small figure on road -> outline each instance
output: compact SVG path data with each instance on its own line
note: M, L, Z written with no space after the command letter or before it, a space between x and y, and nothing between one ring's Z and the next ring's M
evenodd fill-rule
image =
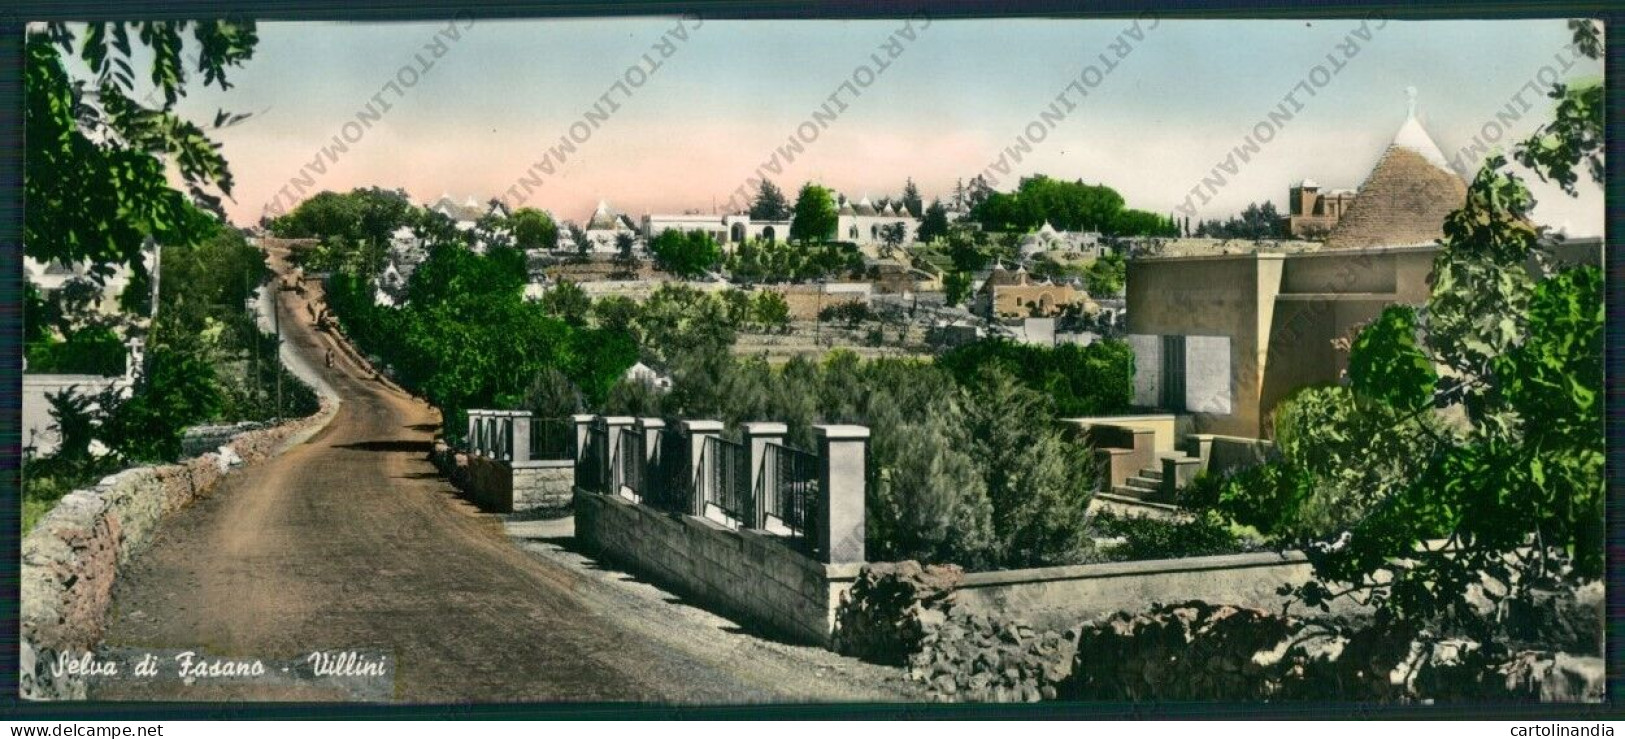
M332 368L334 364L334 353L332 348L327 348L325 356L325 363L327 368Z

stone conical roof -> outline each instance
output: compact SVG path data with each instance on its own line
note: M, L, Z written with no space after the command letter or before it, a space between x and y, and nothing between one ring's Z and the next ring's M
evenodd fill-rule
M1327 248L1351 248L1430 243L1443 237L1442 224L1449 213L1461 207L1465 200L1466 184L1449 166L1448 161L1414 115L1408 117L1385 152L1358 191L1348 211L1331 231L1326 240Z

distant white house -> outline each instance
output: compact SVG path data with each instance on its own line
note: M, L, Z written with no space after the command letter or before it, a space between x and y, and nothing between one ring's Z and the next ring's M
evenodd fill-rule
M600 253L612 253L617 250L616 241L619 234L628 234L636 238L641 234L640 229L628 217L613 210L606 201L600 200L597 207L585 226L584 232L592 251Z
M641 382L659 390L669 390L672 386L672 379L659 373L642 362L638 362L628 369L622 376L622 380L628 382Z
M67 389L80 396L93 396L113 387L126 395L130 391L143 359L143 344L138 338L126 341L128 349L124 372L115 376L64 374L44 374L30 371L25 362L22 380L22 443L25 454L34 456L50 454L59 446L60 439L54 428L47 396ZM87 263L43 262L24 256L24 277L43 294L48 295L77 280L92 280ZM117 300L130 283L133 273L129 267L119 265L101 284L101 300L94 306L99 312L110 315L123 313ZM159 273L161 249L150 237L144 246L142 260L150 281L150 301L155 311L159 298ZM130 316L134 324L141 325L151 321L149 316Z
M913 243L920 224L920 218L903 207L889 203L879 208L873 205L866 196L855 205L843 197L837 208L837 239L864 245L884 243L883 229L900 224L904 230L901 244Z
M1100 232L1058 231L1046 220L1039 229L1022 237L1018 245L1019 253L1023 259L1028 259L1039 254L1049 252L1062 252L1082 257L1100 257L1108 247L1102 246Z

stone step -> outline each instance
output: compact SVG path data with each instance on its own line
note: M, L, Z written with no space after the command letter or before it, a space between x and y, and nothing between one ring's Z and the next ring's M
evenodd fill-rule
M1135 488L1151 492L1161 491L1162 483L1161 479L1153 479L1137 476L1131 476L1125 480L1125 487Z
M1159 481L1163 479L1163 473L1160 466L1143 468L1138 474L1138 476Z
M1139 516L1149 516L1155 518L1171 520L1187 519L1190 515L1174 505L1145 501L1135 496L1122 494L1115 491L1109 493L1103 491L1095 494L1091 500L1091 509L1106 509L1122 515Z

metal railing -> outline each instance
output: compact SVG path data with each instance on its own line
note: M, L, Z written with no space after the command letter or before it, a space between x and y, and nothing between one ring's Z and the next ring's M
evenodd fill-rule
M643 432L627 426L619 431L619 442L616 449L616 456L612 491L618 493L623 487L629 490L636 496L641 496L645 492L644 473L647 458L644 449Z
M531 423L530 450L529 458L533 460L572 460L576 458L576 447L575 424L571 418L534 418Z
M648 490L643 495L643 502L659 509L676 513L688 513L693 511L692 494L692 481L687 478L688 464L688 441L674 430L662 429L655 435L656 447L645 472L645 480Z
M606 456L608 452L608 429L603 427L593 426L588 428L585 441L585 446L575 466L576 485L586 490L601 493L608 493L604 474L607 467Z
M704 466L707 478L705 502L720 509L728 518L746 525L755 520L754 512L750 508L751 500L749 458L745 445L714 436L707 439L704 451Z
M764 448L758 498L764 506L763 527L767 525L766 517L772 517L789 530L792 536L806 540L807 532L814 529L819 481L819 463L816 455L787 445L768 443Z

